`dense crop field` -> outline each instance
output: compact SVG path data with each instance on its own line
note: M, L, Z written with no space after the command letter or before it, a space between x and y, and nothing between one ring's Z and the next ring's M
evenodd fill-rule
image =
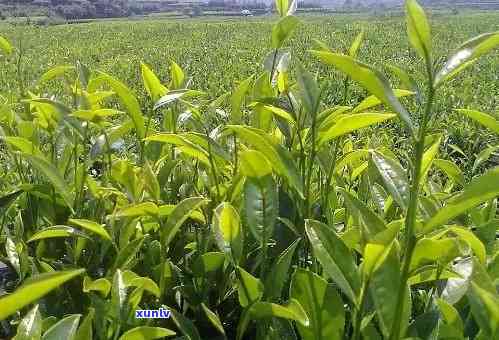
M276 17L230 20L106 22L48 27L0 25L0 338L26 339L292 339L321 340L338 339L499 339L499 210L499 55L498 13L465 13L459 16L427 15L415 0L406 1L406 17L331 16L295 17L292 2L278 0ZM143 319L153 310L159 318Z

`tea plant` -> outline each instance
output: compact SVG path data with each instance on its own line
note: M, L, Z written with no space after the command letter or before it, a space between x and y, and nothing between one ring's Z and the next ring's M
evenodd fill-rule
M357 59L363 47L363 30L343 52L317 41L308 56L342 73L332 105L327 83L293 60L288 40L299 27L295 1L278 0L275 5L280 17L272 28L271 49L263 62L264 71L237 82L233 90L216 97L194 88L192 80L182 67L171 60L169 82L164 84L149 65L140 63L140 74L146 98L140 98L121 80L81 63L54 67L43 74L33 87L24 82L22 51L0 37L1 63L16 65L17 89L0 98L1 169L0 186L0 243L3 247L0 277L0 334L18 339L153 339L173 336L191 339L298 339L494 339L499 337L498 252L497 248L499 169L483 163L497 150L498 116L462 107L454 113L483 126L479 133L494 136L473 165L472 171L462 170L443 148L449 133L438 122L434 108L443 86L499 45L499 33L485 33L463 43L445 62L435 58L430 25L424 12L415 0L405 1L408 39L424 68L424 77L414 76L398 65L387 66L404 88L393 88L383 73ZM171 310L171 319L142 319L136 310ZM357 104L351 94L357 85L371 93ZM64 90L50 94L54 81Z

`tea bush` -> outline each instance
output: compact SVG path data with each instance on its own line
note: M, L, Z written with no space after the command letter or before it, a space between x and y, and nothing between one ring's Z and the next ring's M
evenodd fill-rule
M51 67L32 85L23 60L24 49L1 37L2 68L14 76L2 79L0 102L1 175L0 180L0 256L0 335L20 339L151 339L170 337L193 339L467 339L495 339L499 337L499 251L497 247L499 168L493 165L499 132L496 92L483 91L479 111L466 99L464 107L444 106L448 114L442 118L442 96L463 96L457 86L452 94L446 84L464 80L471 67L481 66L482 76L497 82L497 68L486 69L478 60L499 46L499 33L484 33L459 45L445 59L436 56L431 27L423 10L415 0L405 2L407 34L412 58L383 66L391 73L392 84L379 68L358 60L364 50L375 56L376 47L367 44L362 30L347 45L308 41L307 51L301 50L306 66L296 59L288 39L302 28L295 12L297 2L276 1L279 20L272 26L270 50L256 74L239 78L232 90L200 90L180 65L171 60L167 83L160 80L153 67L140 62L141 91L84 61ZM136 310L170 310L171 319L137 319ZM192 70L209 77L210 69ZM238 72L221 73L225 78ZM493 57L487 65L498 65Z

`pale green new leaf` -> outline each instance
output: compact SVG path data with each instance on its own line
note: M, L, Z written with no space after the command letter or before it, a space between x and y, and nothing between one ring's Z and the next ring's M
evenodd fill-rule
M111 237L103 225L93 221L84 219L69 219L68 221L69 223L98 235L104 239L109 240L107 241L112 241Z
M463 109L459 109L455 111L457 111L465 115L491 130L497 134L499 134L499 119L489 114L474 110Z
M294 16L284 16L279 22L273 26L272 31L272 47L276 49L281 48L286 40L297 26L299 23L299 19Z
M118 340L146 340L161 339L165 337L172 336L176 335L176 333L170 329L157 327L145 326L140 326L131 329L124 333Z
M42 318L39 309L39 305L37 304L26 314L17 327L17 331L16 335L12 340L38 340L41 338L42 330Z
M76 334L76 333L81 315L77 314L75 315L70 315L59 321L48 329L43 335L42 340L59 340L63 339L68 340L73 340Z
M13 48L10 42L5 38L1 36L0 37L0 50L3 54L4 55L9 55L13 52Z
M405 5L408 37L411 44L421 57L425 59L427 64L431 65L432 46L431 41L431 29L423 9L417 2L416 0L406 0Z
M237 277L238 278L237 285L239 302L242 307L246 307L256 301L258 301L262 298L264 291L264 286L260 280L249 273L242 268L238 266L236 269Z
M0 321L29 304L41 298L54 289L59 287L66 282L81 274L86 270L82 269L78 269L76 270L47 273L36 275L27 280L18 288L12 293L0 297Z
M452 54L443 67L437 74L434 80L434 86L438 87L444 82L453 78L460 72L474 63L478 58L499 46L499 32L494 32L492 33L485 33L469 40L462 45Z
M415 128L410 117L409 113L402 105L395 95L387 79L380 72L368 65L362 63L354 59L349 56L321 51L313 51L311 52L324 63L335 67L359 83L373 95L399 115L400 119L404 122L410 133L415 136Z
M448 222L454 218L464 213L474 207L489 200L499 196L499 167L490 170L483 175L473 180L462 192L451 199L447 203L442 209L438 211L436 215L426 222L422 230L426 233Z
M232 259L237 264L241 258L243 250L243 233L240 218L238 213L230 203L223 202L214 210L212 227L215 237L215 241L219 249Z
M351 111L354 113L361 112L367 109L378 106L378 105L382 104L382 101L372 94L371 96L370 96L366 98ZM393 89L393 94L394 92L395 97L399 98L409 96L411 96L415 94L415 92L407 90L401 89Z

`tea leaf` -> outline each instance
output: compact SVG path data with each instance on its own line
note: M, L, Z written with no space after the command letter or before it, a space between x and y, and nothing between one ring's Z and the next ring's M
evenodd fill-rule
M431 56L432 52L431 35L430 27L423 9L417 2L416 0L406 0L405 5L408 37L411 44L421 57L425 59L427 64L431 64Z
M0 320L4 320L5 318L29 304L41 298L51 291L77 276L81 275L86 270L82 269L78 269L76 270L47 273L36 275L26 281L12 293L4 296L0 297Z
M129 330L122 335L119 339L122 340L146 340L159 339L170 336L177 335L174 331L165 328L145 326L140 326Z

